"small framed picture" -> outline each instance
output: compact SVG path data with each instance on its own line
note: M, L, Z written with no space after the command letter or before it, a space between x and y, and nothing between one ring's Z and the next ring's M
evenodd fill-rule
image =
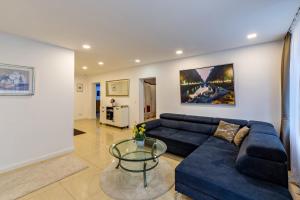
M0 96L25 96L34 95L34 67L18 66L19 65L2 64L0 62Z
M79 92L83 92L83 83L77 83L76 86L76 91Z

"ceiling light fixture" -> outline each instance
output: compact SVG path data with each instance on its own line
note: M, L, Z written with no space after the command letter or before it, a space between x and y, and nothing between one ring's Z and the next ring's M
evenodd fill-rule
M90 49L92 47L88 44L84 44L83 43L82 48L86 49Z
M99 63L98 61L98 65L104 65L104 62L100 61Z
M87 70L89 68L87 66L83 66L82 68L83 70Z
M183 50L176 50L176 54L179 55L183 54Z
M247 35L247 39L253 39L257 37L257 34L256 33L252 33Z
M139 59L135 59L135 63L140 63L142 61Z

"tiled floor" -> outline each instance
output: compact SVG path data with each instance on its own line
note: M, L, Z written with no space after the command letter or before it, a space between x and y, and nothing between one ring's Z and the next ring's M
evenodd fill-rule
M119 140L132 137L131 131L127 129L123 130L106 126L101 126L95 122L97 120L81 120L75 122L75 128L86 132L86 134L79 135L75 137L74 136L75 150L74 154L86 161L89 166L89 168L55 183L43 188L20 199L21 200L108 200L110 198L102 192L99 183L99 177L101 172L108 164L112 162L113 158L108 152L109 146ZM167 153L162 159L166 159L175 167L183 159ZM175 193L174 188L158 199L160 200L171 200L175 199ZM189 198L185 197L181 198L185 200Z
M300 200L300 189L294 184L290 183L289 186L290 193L291 193L294 200Z
M89 166L89 168L55 183L34 192L20 199L21 200L109 200L110 198L102 192L99 183L99 177L101 172L113 159L108 152L109 146L119 140L132 137L131 131L127 129L123 130L106 126L101 126L95 122L97 120L81 120L75 122L75 128L87 132L85 134L74 137L75 149L74 154L86 161ZM175 167L182 159L182 158L169 154L167 154L162 157L167 160ZM175 200L175 193L174 188L157 200ZM295 185L290 184L290 190L293 196L294 200L300 200L300 195L297 195L298 189ZM186 200L190 198L184 196L180 196L182 200Z

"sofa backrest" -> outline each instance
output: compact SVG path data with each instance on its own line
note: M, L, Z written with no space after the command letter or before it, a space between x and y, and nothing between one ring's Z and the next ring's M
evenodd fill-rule
M279 184L287 187L287 155L274 127L268 123L251 121L249 122L250 130L249 135L245 139L242 144L236 161L236 167L240 172L254 177L259 178Z
M209 135L213 135L221 119L222 120L231 123L237 124L241 126L242 127L247 125L249 121L243 120L232 119L222 118L218 118L199 116L188 115L178 114L169 113L165 113L160 115L160 120L161 126L188 131L196 132Z
M248 126L249 128L250 126L250 134L264 134L273 135L277 136L278 135L277 132L272 124L264 122L253 121L249 121Z

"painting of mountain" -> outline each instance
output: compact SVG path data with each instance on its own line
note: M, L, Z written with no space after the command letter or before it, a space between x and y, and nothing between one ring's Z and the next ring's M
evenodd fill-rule
M4 64L0 64L0 95L32 95L33 93L33 68Z
M201 68L185 70L180 70L180 83L181 103L189 103L220 104L224 104L235 105L234 77L233 64L226 64L224 65L220 65Z

